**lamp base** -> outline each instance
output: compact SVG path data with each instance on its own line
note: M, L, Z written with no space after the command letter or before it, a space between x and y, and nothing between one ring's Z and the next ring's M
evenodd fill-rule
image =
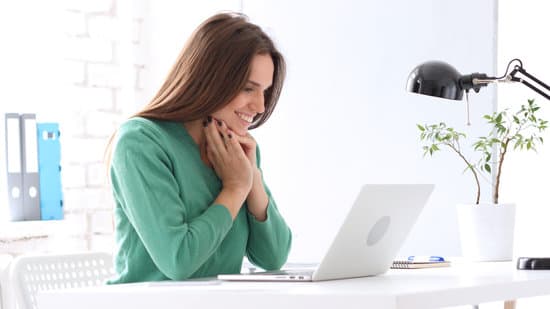
M550 270L550 257L519 257L517 261L517 269L524 270Z

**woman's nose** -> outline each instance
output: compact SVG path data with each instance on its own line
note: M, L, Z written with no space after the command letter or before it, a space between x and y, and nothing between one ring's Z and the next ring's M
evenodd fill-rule
M265 99L263 93L256 98L255 98L253 103L252 101L253 108L254 106L254 111L258 113L263 113L265 110Z

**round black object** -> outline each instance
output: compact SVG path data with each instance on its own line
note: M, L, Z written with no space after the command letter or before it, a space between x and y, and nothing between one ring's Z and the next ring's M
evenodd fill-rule
M421 94L455 100L461 100L463 96L463 90L460 86L460 81L461 75L453 66L441 61L428 61L417 66L409 75L407 83L407 90L411 92Z

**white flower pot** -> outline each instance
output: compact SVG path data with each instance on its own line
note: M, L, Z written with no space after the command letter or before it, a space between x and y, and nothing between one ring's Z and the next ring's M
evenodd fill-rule
M457 207L459 230L463 256L467 259L474 261L511 261L513 257L513 249L515 218L515 204L459 204Z

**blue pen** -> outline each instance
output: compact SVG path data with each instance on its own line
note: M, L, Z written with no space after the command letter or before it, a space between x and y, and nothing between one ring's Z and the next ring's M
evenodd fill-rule
M420 262L442 262L446 260L443 257L439 256L409 256L408 259L409 261Z

